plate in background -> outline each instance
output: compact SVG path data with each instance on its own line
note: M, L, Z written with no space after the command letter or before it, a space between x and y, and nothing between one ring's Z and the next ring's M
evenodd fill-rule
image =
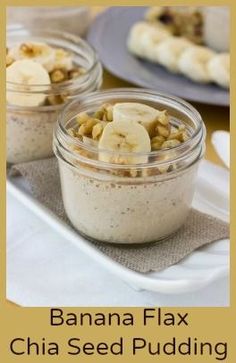
M139 59L130 54L126 46L126 42L129 31L133 24L138 21L143 19L144 13L147 7L111 7L97 16L92 24L87 37L88 41L92 44L97 51L102 63L106 69L115 75L138 86L155 89L160 92L169 93L188 100L209 104L224 106L229 106L229 91L212 84L202 84L194 82L181 75L176 75L169 72L161 66L144 60Z

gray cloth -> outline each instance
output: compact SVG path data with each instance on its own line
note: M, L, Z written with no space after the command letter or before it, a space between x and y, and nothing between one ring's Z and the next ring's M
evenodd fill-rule
M192 209L184 225L172 236L166 239L161 242L142 245L113 245L97 242L93 242L94 246L117 262L133 270L140 272L159 271L172 265L175 264L198 248L212 242L229 237L229 228L228 224L220 220ZM9 174L12 177L17 177L20 173L28 183L35 198L73 228L70 223L65 213L61 194L60 181L58 167L56 157L48 159L21 164L11 167Z

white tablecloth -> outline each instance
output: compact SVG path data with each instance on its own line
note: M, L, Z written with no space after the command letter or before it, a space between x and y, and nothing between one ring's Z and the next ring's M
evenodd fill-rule
M191 293L176 295L167 295L146 291L137 291L115 276L67 241L31 212L12 196L8 194L7 218L7 298L16 303L23 306L184 306L228 306L229 300L228 278L223 278L201 290Z

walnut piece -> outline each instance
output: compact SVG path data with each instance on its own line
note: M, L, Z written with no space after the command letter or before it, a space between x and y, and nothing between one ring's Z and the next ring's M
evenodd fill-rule
M92 134L93 127L99 122L99 120L92 118L90 118L80 126L78 131L78 135L85 136L91 136Z
M76 124L73 128L68 130L69 134L79 139L86 144L98 147L98 143L102 135L104 129L108 123L113 122L113 105L105 103L94 112L95 113L90 114L83 112L76 117ZM154 124L154 135L149 132L149 134L151 145L151 151L168 150L177 146L189 139L189 136L185 124L179 120L179 124L174 124L166 109L159 112L158 116ZM176 165L168 165L158 166L150 168L144 168L140 171L134 167L129 169L122 169L111 171L116 175L124 177L126 176L134 178L141 177L146 177L158 175L173 171ZM165 160L167 153L160 153L157 160ZM78 151L82 155L80 147ZM155 157L154 153L153 157Z
M49 75L50 75L51 82L54 83L58 83L63 82L67 80L68 80L68 73L66 69L57 69L53 70Z
M94 117L104 121L113 121L113 105L106 103L107 104L103 104L94 114Z
M99 140L102 134L104 129L107 124L108 123L104 121L100 121L102 122L99 122L93 127L92 132L92 136L93 140Z
M158 150L162 148L161 147L164 141L166 140L165 137L164 137L160 135L156 136L151 139L151 145L152 151Z

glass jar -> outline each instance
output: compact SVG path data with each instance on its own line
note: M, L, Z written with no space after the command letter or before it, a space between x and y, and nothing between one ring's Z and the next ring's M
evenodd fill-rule
M20 24L26 27L34 27L37 23L37 27L43 29L47 29L62 30L62 31L81 36L84 35L88 27L90 20L90 12L89 7L83 6L72 7L72 6L65 7L53 6L40 7L30 6L25 7L21 6L15 6L11 7L7 7L7 21L8 25Z
M95 52L88 43L76 36L62 32L32 29L28 29L20 27L9 28L7 36L7 45L9 48L17 44L29 41L43 42L53 47L64 49L72 54L75 65L81 66L87 71L76 78L59 83L53 83L47 86L37 85L31 85L26 87L26 85L7 82L6 87L7 94L13 93L23 96L44 95L46 100L48 98L55 100L55 104L52 104L32 107L26 106L18 106L7 103L7 162L12 163L24 162L49 157L53 155L52 148L52 139L53 129L59 113L62 108L63 104L78 95L83 95L96 90L100 88L102 81L102 68ZM62 103L58 103L58 97Z
M199 162L203 156L205 148L205 127L199 114L191 105L180 99L155 92L151 90L128 88L96 92L80 99L80 102L74 101L66 106L60 115L54 134L54 152L58 158L64 207L68 217L75 228L81 233L92 239L105 242L128 244L154 242L161 240L170 235L180 228L186 220L191 206ZM182 144L171 149L155 151L138 155L147 162L137 165L123 165L110 163L99 160L99 150L91 144L84 143L68 134L66 130L76 124L75 117L81 112L91 113L98 109L103 103L116 103L119 102L134 102L143 103L161 110L167 110L171 116L171 123L176 126L183 123L188 131L190 138ZM129 153L119 153L119 155L127 157ZM101 150L105 152L112 154L114 152Z

